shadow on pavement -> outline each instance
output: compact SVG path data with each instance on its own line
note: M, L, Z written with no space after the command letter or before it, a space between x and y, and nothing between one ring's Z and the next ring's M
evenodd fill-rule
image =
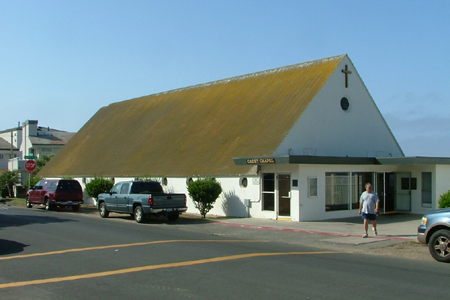
M390 214L379 214L376 221L385 224L391 224L401 222L412 221L416 221L420 222L423 215L419 214L399 213L394 213ZM309 221L312 222L324 222L347 223L362 224L362 219L360 215L355 217L344 218L336 219L332 219L316 221Z
M0 255L5 255L10 254L19 253L23 251L25 247L27 247L30 245L27 245L13 241L8 240L0 239Z
M72 220L58 218L50 216L20 215L2 215L0 218L0 229L3 228L17 226L23 226L33 224L44 224L51 223L72 222L76 222Z

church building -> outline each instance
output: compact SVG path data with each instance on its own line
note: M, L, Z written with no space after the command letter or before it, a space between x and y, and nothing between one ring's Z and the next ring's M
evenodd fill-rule
M266 218L299 221L317 220L357 216L360 196L367 182L371 182L379 196L381 213L402 212L421 214L438 207L439 196L450 189L450 158L406 157L380 112L352 62L346 54L187 87L111 104L99 110L38 174L47 178L73 177L84 184L96 176L111 177L117 182L138 177L157 178L168 192L187 193L187 183L200 178L212 177L221 183L223 192L209 213L222 216ZM197 213L192 200L188 198L188 212Z

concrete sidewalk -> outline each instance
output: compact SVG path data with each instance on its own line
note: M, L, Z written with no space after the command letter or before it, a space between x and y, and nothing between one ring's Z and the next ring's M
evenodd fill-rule
M369 238L361 238L364 233L362 217L354 217L341 219L301 222L297 222L250 218L224 218L210 219L219 224L244 228L250 228L263 230L280 231L285 231L316 234L326 236L329 240L337 243L360 244L370 243L385 240L391 240L417 242L416 236L417 228L420 224L422 215L410 214L390 214L386 215L380 215L377 219L378 227L377 225L378 236L373 236L371 223L369 223Z

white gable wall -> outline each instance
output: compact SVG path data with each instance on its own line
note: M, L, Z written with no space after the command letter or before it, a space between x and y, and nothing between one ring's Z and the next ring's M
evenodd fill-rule
M395 157L404 156L402 151L360 77L349 58L346 57L332 75L322 89L313 100L273 155L288 155L346 156L353 157ZM347 111L342 110L340 103L342 97L346 97L351 105ZM342 72L346 64L352 73L348 75L348 88L345 88L345 76Z

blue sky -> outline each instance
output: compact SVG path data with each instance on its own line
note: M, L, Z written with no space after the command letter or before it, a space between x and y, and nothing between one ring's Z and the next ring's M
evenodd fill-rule
M27 120L39 120L39 125L69 131L77 131L102 107L116 102L201 83L347 53L351 59L400 145L407 156L450 156L450 1L383 0L375 1L319 1L247 0L208 1L190 0L138 1L90 0L0 1L0 99L1 103L0 130L12 128Z

